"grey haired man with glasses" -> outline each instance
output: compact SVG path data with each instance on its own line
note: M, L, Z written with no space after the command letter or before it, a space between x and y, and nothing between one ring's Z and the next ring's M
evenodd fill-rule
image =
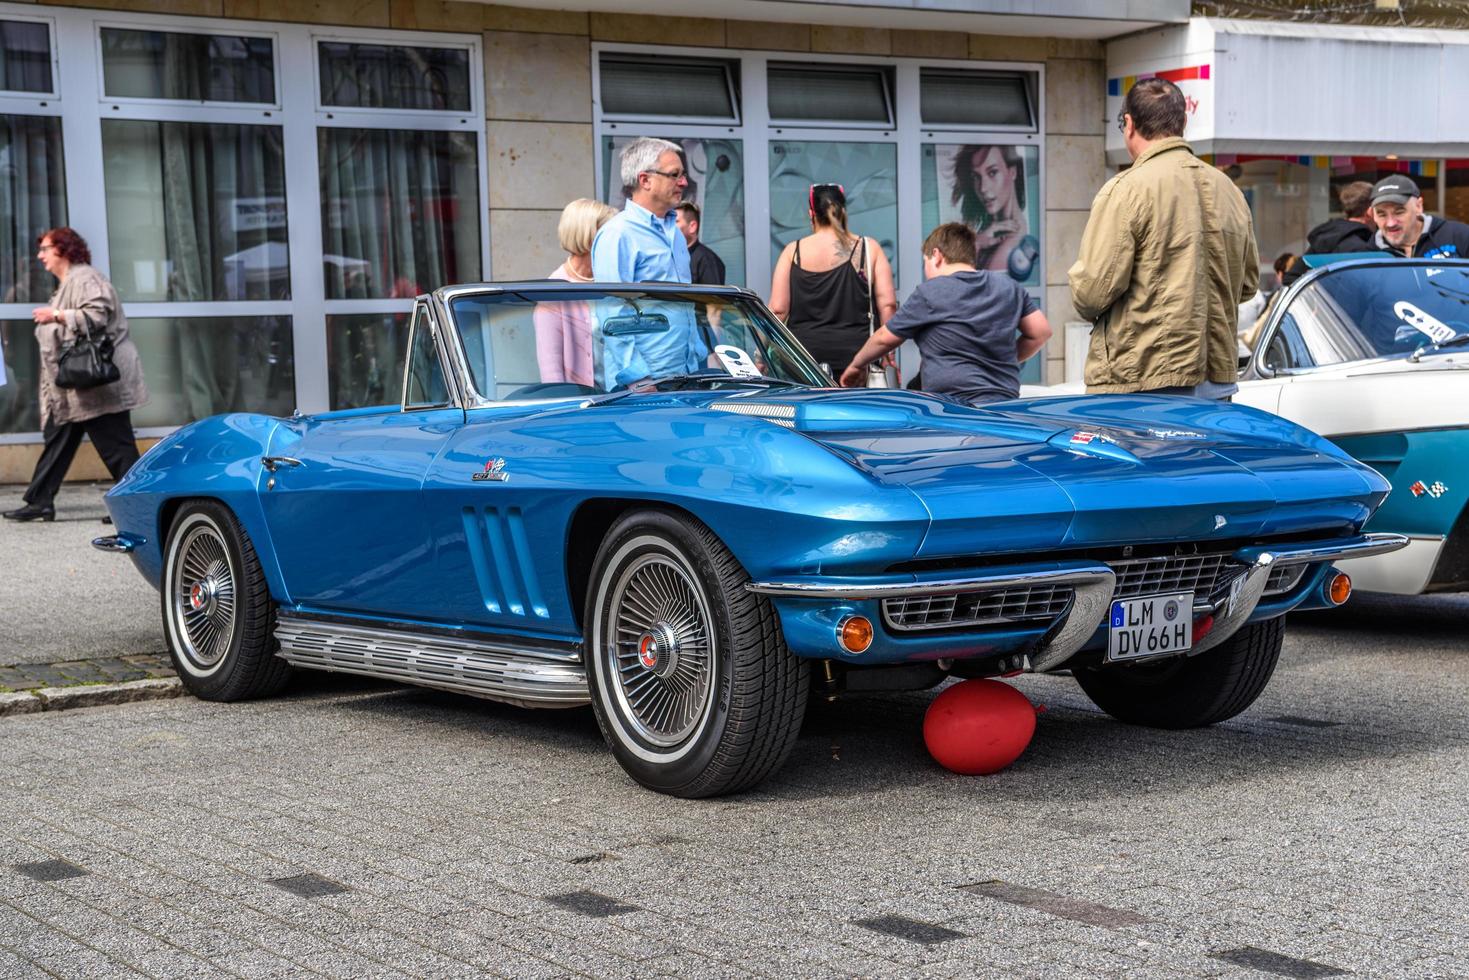
M620 173L627 199L623 211L604 224L593 241L591 256L593 277L597 282L691 282L690 255L687 243L676 222L677 208L689 183L681 147L665 139L645 137L633 140L620 153ZM688 314L669 311L672 329L664 333L639 336L635 343L624 337L619 344L608 341L605 385L610 388L646 377L698 371L710 354Z

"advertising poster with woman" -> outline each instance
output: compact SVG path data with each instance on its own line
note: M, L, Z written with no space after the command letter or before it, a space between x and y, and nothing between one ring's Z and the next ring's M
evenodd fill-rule
M698 206L701 212L699 240L715 252L725 264L727 284L746 285L745 254L744 176L742 142L738 140L709 140L698 138L665 137L682 147L688 178L688 187L685 198ZM606 203L620 211L626 200L618 172L621 150L637 136L604 137L602 164Z
M979 246L979 268L1006 273L1025 286L1040 286L1041 257L1039 183L1039 152L1037 147L994 144L924 144L922 162L923 227L928 230L948 221L961 221L975 230Z

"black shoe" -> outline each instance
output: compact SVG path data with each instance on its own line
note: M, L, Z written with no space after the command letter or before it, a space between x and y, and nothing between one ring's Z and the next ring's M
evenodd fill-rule
M8 520L23 521L41 520L47 522L55 521L55 511L54 506L40 506L32 504L28 504L18 509L4 512L3 517Z

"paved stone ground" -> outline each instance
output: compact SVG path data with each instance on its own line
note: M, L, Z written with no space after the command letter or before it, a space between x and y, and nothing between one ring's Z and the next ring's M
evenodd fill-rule
M29 690L46 687L56 687L86 684L107 684L154 678L165 678L177 676L167 654L134 654L120 657L100 657L44 664L36 663L23 663L11 666L0 665L0 692Z
M53 523L0 521L0 666L31 663L44 664L94 657L116 657L165 651L158 597L125 556L98 552L89 545L92 539L113 532L99 521L107 512L102 498L107 485L66 484L56 500L57 520ZM0 511L22 506L22 486L0 485Z
M951 776L928 761L919 733L928 694L866 697L822 708L810 717L790 764L759 790L733 799L690 803L636 788L610 759L588 711L532 712L454 696L314 677L280 700L230 706L180 700L0 719L0 976L722 976L1249 977L1280 976L1469 977L1469 659L1464 633L1469 601L1448 599L1362 601L1336 614L1293 620L1277 678L1252 711L1207 731L1176 733L1126 728L1097 713L1067 678L1018 678L1018 687L1047 707L1030 750L1008 771L986 779Z

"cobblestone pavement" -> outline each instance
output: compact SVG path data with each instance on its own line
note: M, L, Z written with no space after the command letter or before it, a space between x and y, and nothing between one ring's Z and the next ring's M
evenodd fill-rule
M928 761L919 733L929 694L863 697L814 710L789 765L757 791L721 801L676 801L636 788L611 761L588 710L532 712L459 697L312 675L279 700L224 706L187 699L0 719L0 976L609 976L888 976L1371 977L1469 977L1469 651L1463 639L1469 603L1456 599L1362 601L1335 615L1293 619L1277 678L1253 710L1211 730L1178 733L1123 727L1097 712L1067 677L1017 678L1016 685L1045 706L1032 747L1009 771L985 779L951 776Z
M101 657L44 664L24 663L12 666L0 665L0 692L29 690L46 687L56 687L86 684L114 683L153 678L167 678L177 676L167 654L136 654L119 657Z

